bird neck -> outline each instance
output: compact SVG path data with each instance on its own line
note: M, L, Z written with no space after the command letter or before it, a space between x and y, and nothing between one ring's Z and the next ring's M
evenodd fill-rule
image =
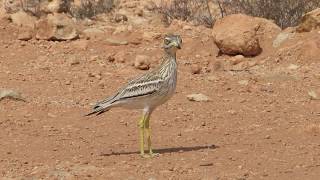
M164 59L174 59L175 61L176 57L176 50L172 48L168 48L170 49L164 49L164 55L166 58Z

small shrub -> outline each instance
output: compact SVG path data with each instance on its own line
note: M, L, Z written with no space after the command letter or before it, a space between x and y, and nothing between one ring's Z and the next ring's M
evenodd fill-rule
M114 0L81 0L81 5L79 6L71 5L69 9L69 13L74 17L82 19L85 18L90 18L98 14L103 13L110 12L114 6Z
M202 24L208 27L212 27L214 23L214 18L213 18L209 8L209 1L207 0L173 0L169 3L162 1L158 7L156 9L159 13L163 15L164 22L168 24L170 24L174 19L178 19L184 21L190 21L198 25Z
M307 0L309 1L301 0L225 0L221 2L221 3L225 10L227 14L242 13L253 16L274 20L274 22L282 28L284 28L292 26L296 26L299 22L304 13L308 12L320 6L320 0Z

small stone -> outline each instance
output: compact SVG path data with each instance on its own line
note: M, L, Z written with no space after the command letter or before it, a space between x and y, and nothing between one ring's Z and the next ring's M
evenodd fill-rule
M71 85L71 81L69 80L68 79L65 83L65 85Z
M114 55L109 55L107 58L108 61L110 62L114 62L115 60L115 59Z
M241 85L247 86L249 83L249 81L248 80L241 80L237 82Z
M94 55L93 57L92 55L89 59L89 61L96 61L100 58L99 57L98 55Z
M288 67L289 70L295 70L299 68L299 66L294 64L290 64Z
M319 98L316 92L312 90L308 92L308 96L309 95L311 100L319 100Z
M270 135L266 135L265 138L266 139L270 139L272 137Z
M188 25L184 25L186 26L183 26L183 30L192 30L192 27Z
M142 17L143 15L144 14L142 9L136 9L135 12L136 15Z
M90 72L89 74L88 72L88 77L95 77L95 75L94 74Z
M110 45L113 46L128 45L128 42L123 40L119 40L108 38L104 40Z
M135 59L134 66L136 68L142 70L148 70L150 67L149 57L144 55L137 55Z
M219 78L213 75L212 76L208 76L207 79L208 81L212 81L215 82L219 80Z
M193 64L191 67L191 73L194 74L200 74L202 68L197 64Z
M105 85L105 81L104 80L100 80L98 84L99 87L103 89Z
M53 118L57 117L57 116L51 113L46 114L49 116L47 117Z
M228 112L232 115L236 115L238 113L234 110L229 110Z
M19 92L9 89L0 89L0 101L5 98L7 98L15 100L25 101L24 99Z
M115 14L114 19L114 21L118 23L121 22L128 21L128 19L126 15L122 14Z
M203 94L199 93L197 94L193 94L187 95L187 99L190 101L202 102L206 102L210 101L210 98L207 96Z
M72 66L80 64L80 61L77 59L72 59L70 62L71 67Z
M235 65L240 63L244 61L244 56L242 55L238 55L234 56L231 60L232 64Z

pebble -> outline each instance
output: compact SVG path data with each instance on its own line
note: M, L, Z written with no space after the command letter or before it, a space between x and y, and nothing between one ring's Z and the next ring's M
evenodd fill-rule
M213 75L212 76L208 76L207 79L209 81L214 81L215 82L219 80L219 78Z
M105 42L107 42L107 44L113 46L128 45L128 42L124 40L120 40L108 38L107 39L106 37Z
M247 86L249 83L249 81L248 80L241 80L237 82L241 85Z
M299 66L294 64L290 64L288 67L289 70L295 70L299 68Z
M244 61L244 56L242 55L238 55L234 56L231 60L232 64L235 65L240 63Z
M149 57L144 55L137 55L135 59L134 66L136 68L142 70L148 70L150 67Z
M128 21L128 17L126 15L122 14L115 14L114 19L115 22L120 23L118 22Z
M53 118L57 117L57 116L51 113L46 114L49 116L47 117Z
M65 85L71 85L71 81L69 80L68 79L65 83Z
M308 92L308 94L311 100L319 100L318 94L313 90L312 90Z
M193 64L191 67L191 73L194 74L200 74L201 73L201 69L203 69L197 64Z
M210 98L207 96L203 94L199 93L197 94L193 94L187 95L187 99L190 101L202 102L206 102L210 101Z

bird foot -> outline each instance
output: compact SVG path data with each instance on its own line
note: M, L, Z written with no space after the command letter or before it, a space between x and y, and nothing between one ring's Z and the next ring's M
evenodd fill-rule
M147 154L141 154L139 155L143 158L150 158L157 157L161 154L157 153L151 153Z

